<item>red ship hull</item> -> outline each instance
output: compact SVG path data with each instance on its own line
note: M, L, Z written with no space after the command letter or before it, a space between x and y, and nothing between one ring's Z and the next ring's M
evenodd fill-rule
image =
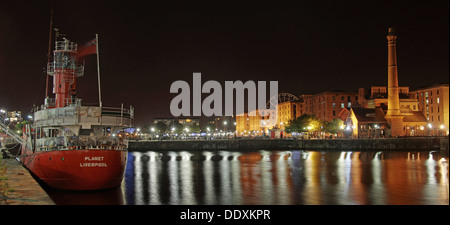
M112 188L120 185L123 179L127 160L127 150L102 150L98 149L70 150L44 151L33 153L29 150L23 149L21 160L24 166L26 167L43 182L53 188L73 190L96 190Z

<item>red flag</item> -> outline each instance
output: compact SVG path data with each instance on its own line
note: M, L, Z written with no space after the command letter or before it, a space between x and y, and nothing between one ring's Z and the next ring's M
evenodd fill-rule
M79 47L78 50L78 58L81 58L87 55L96 54L97 54L97 41L98 40L94 39L88 42L84 45Z

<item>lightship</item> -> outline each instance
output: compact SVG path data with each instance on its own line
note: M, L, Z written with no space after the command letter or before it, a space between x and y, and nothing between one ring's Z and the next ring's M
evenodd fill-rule
M128 141L123 134L124 130L132 126L134 115L134 107L124 108L123 104L119 107L106 107L102 106L100 91L100 72L99 75L99 106L88 106L82 104L82 99L77 98L77 79L84 75L84 65L79 63L81 54L97 54L97 64L98 68L98 36L90 42L90 46L83 46L79 48L77 44L64 37L61 41L57 31L53 54L53 61L49 61L47 67L47 76L53 78L53 87L54 99L47 96L43 105L33 108L33 121L23 127L21 155L18 157L23 165L31 171L36 177L49 186L60 189L79 190L93 190L113 188L121 184L126 166Z

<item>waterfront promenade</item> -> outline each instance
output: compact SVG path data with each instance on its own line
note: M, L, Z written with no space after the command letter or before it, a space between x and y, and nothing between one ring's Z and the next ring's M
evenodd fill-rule
M231 139L205 140L199 140L179 141L175 140L167 141L129 141L129 151L154 150L290 150L294 149L311 150L340 150L353 151L376 150L407 150L411 151L420 150L437 150L448 153L448 137L429 137L425 138L396 138L374 139L311 139L307 140L303 139Z
M2 190L2 194L0 194L0 205L53 205L55 204L45 191L31 175L28 170L24 168L21 164L14 159L4 159L0 158L0 162L2 165L2 171L0 171L3 185L0 188ZM3 193L3 189L7 189L5 190L3 195Z

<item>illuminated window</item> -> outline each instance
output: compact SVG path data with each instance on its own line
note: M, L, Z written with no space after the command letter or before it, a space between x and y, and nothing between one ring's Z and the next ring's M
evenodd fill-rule
M344 103L341 103L341 108L344 108Z
M440 103L439 96L436 100L437 104L439 104Z

